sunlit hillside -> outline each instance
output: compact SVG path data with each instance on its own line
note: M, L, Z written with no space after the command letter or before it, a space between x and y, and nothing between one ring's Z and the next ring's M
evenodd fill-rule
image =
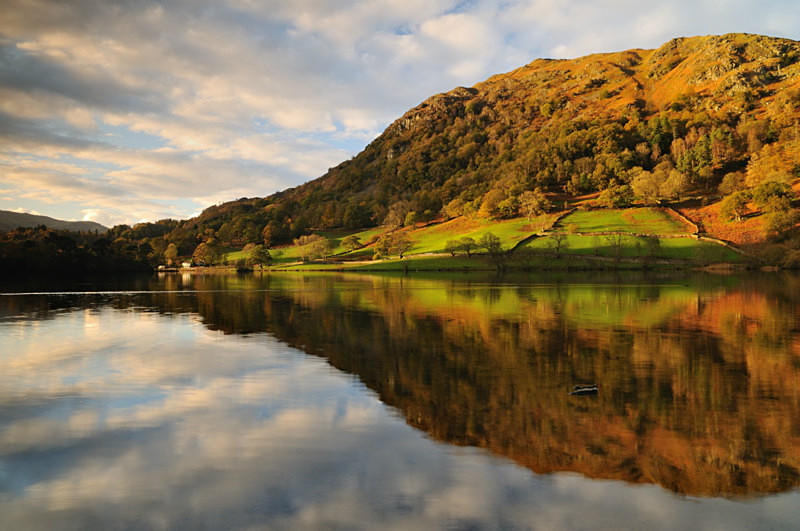
M765 265L800 266L796 194L800 184L800 45L792 40L744 34L673 39L656 50L630 50L565 60L538 59L509 73L499 74L475 85L432 96L402 115L360 153L301 186L261 198L244 198L211 207L194 219L115 227L105 236L128 253L163 265L169 245L172 255L190 258L201 244L221 257L257 243L271 249L289 246L298 239L335 230L359 233L371 228L383 233L462 218L467 225L563 214L573 209L667 206L691 220L700 235L730 241ZM462 237L466 234L451 234L443 239Z
M567 60L540 59L511 72L494 76L471 87L434 95L400 117L358 155L307 184L261 200L244 200L214 207L185 225L195 230L215 229L217 238L231 241L234 226L251 223L270 246L286 242L311 229L403 226L410 213L415 221L471 216L494 219L526 215L527 193L538 190L547 195L556 211L584 194L595 194L598 205L673 203L694 212L710 205L719 210L724 199L738 193L748 206L728 209L721 223L707 223L708 233L737 234L738 222L760 216L752 237L741 243L761 243L788 231L795 219L766 220L776 210L788 210L794 195L787 189L798 177L800 98L800 45L795 41L743 34L721 36L682 38L670 41L657 50L631 50ZM781 184L780 201L753 203L753 192L769 181Z

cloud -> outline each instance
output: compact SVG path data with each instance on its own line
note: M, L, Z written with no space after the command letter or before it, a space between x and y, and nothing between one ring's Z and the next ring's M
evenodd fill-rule
M83 171L76 188L95 182L100 189L112 183L118 195L99 193L76 200L75 209L109 213L107 218L137 220L161 213L156 209L136 210L135 204L164 204L172 217L184 217L209 198L235 199L235 194L260 197L320 176L326 169L355 154L402 113L435 93L478 82L541 57L574 57L590 53L659 45L675 36L742 31L798 37L800 6L783 0L757 6L743 0L675 0L652 6L629 0L612 1L489 0L466 2L454 0L349 0L334 3L318 0L252 2L245 0L156 2L84 0L7 0L0 4L0 153L6 169L30 159L50 159L57 164L65 156L80 158ZM0 186L11 191L11 198L0 198L0 207L19 208L12 197L46 197L43 178L23 187L9 173L1 173ZM44 210L45 201L26 206ZM220 177L208 178L206 167ZM62 198L52 195L51 205Z

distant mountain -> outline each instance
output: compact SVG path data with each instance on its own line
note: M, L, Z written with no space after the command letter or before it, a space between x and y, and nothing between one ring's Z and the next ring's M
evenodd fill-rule
M12 231L17 228L22 227L28 228L43 225L53 229L60 230L79 231L104 233L109 229L99 223L88 221L64 221L45 216L22 213L0 210L0 232Z

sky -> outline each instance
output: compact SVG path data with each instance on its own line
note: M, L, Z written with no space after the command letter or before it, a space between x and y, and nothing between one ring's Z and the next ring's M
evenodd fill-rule
M109 226L170 218L186 219L215 204L244 197L263 197L321 176L331 167L356 155L397 118L432 95L475 83L542 58L566 58L636 48L656 48L674 37L746 32L800 40L800 4L794 0L664 0L656 3L629 0L4 0L0 1L0 210L36 213L66 220L91 220Z

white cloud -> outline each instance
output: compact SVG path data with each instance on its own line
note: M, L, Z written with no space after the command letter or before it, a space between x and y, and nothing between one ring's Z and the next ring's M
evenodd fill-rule
M199 189L199 196L235 198L229 191L257 197L307 181L354 154L401 114L434 93L473 84L543 56L565 57L637 47L655 47L675 36L742 31L797 37L800 32L800 6L785 0L756 5L742 0L674 0L653 5L632 1L480 0L468 3L455 0L351 0L333 3L323 0L251 2L246 0L155 2L143 7L139 2L7 0L0 5L0 158L5 163L0 184L11 195L0 203L14 209L13 195L44 198L48 193L41 178L23 187L7 169L31 159L51 159L56 167L65 153L83 160L73 190L112 183L120 190L116 196L100 193L78 199L74 218L80 209L128 215L132 222L158 212L131 211L132 203L176 205L187 200L186 189ZM184 217L187 211L178 209L170 215ZM51 204L64 196L50 195Z

